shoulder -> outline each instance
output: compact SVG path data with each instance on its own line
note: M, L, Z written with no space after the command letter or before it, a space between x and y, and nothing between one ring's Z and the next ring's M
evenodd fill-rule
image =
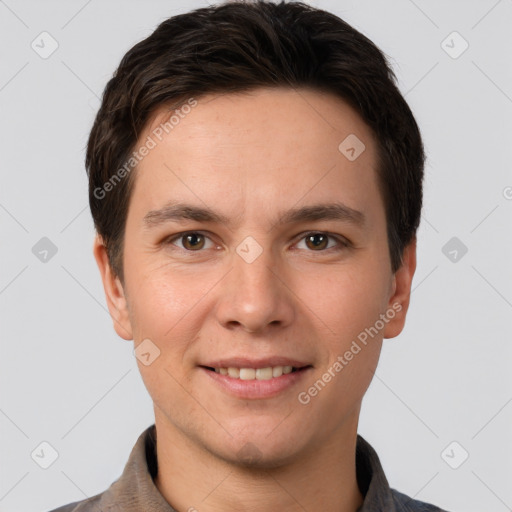
M154 452L156 440L155 433L155 425L153 424L140 434L131 452L121 476L111 484L109 488L100 493L80 501L61 506L48 512L119 512L127 508L131 510L143 510L144 499L163 499L154 485L152 478L157 469L155 456L151 457ZM148 466L148 455L153 463Z
M420 501L412 498L394 489L390 489L392 494L395 507L397 512L449 512L435 505Z
M95 496L79 501L67 504L47 512L87 512L91 511L98 512L98 505L104 493L102 493Z

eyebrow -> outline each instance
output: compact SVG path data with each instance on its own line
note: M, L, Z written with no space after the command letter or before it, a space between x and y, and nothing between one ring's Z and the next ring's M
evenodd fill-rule
M278 215L277 220L273 225L278 224L291 224L303 222L308 222L324 220L333 220L345 222L352 224L358 227L363 227L367 218L362 212L349 207L343 203L335 202L336 203L316 204L292 209L282 212ZM170 202L160 209L150 211L143 217L143 223L146 228L153 228L169 222L181 222L186 220L231 225L231 220L224 215L207 208L199 207L194 205L178 202Z

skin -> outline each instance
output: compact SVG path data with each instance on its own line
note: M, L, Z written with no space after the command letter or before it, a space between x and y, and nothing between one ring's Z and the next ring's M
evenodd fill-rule
M391 271L383 200L377 186L375 139L358 114L340 98L311 89L257 89L248 93L205 96L139 164L127 218L124 248L124 284L112 273L101 237L96 237L94 249L116 333L137 346L147 337L160 349L160 356L147 366L138 361L142 377L154 404L159 470L155 483L166 500L179 511L266 511L271 510L353 512L363 503L355 475L355 446L361 402L377 366L383 339L395 337L403 330L416 263L416 240L405 249L402 267L395 273ZM309 362L313 367L297 385L269 399L238 399L224 392L196 365L209 360L240 355L250 357L281 355ZM365 214L364 227L337 220L323 220L292 225L275 224L276 215L293 207L339 201ZM315 383L363 331L396 304L402 308L307 405L299 403L297 395ZM170 222L152 229L144 228L143 217L151 210L158 209L173 199L216 210L229 218L231 225L194 221ZM367 147L355 161L349 161L337 148L349 134L355 134ZM261 255L249 264L235 250L248 235L254 238L262 249ZM346 248L333 237L318 248L305 236L311 231L329 233L351 242ZM163 108L155 114L140 137L141 143L170 114ZM249 442L259 457L251 463L243 463L238 453ZM172 238L182 232L199 230L207 237L188 243L186 238Z

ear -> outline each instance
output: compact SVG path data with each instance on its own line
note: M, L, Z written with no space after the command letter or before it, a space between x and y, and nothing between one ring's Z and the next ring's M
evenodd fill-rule
M390 296L387 309L390 320L386 325L384 331L384 338L392 338L398 336L404 328L407 311L409 306L412 280L416 269L416 237L410 243L403 251L403 262L401 266L392 277ZM396 314L391 318L392 311Z
M113 323L116 333L122 338L126 340L133 340L132 330L127 302L124 290L119 278L114 274L110 265L106 248L100 235L96 235L93 248L93 253L100 271L106 298L107 304Z

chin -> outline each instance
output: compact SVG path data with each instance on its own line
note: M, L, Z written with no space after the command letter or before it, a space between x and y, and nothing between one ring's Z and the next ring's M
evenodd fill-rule
M262 431L261 429L246 429L241 435L230 438L228 446L212 446L210 451L215 455L229 463L242 467L262 470L280 467L289 463L299 456L299 452L301 448L301 444L298 439L293 439L288 431L276 432L278 430L272 431L276 424L274 424L270 429Z

